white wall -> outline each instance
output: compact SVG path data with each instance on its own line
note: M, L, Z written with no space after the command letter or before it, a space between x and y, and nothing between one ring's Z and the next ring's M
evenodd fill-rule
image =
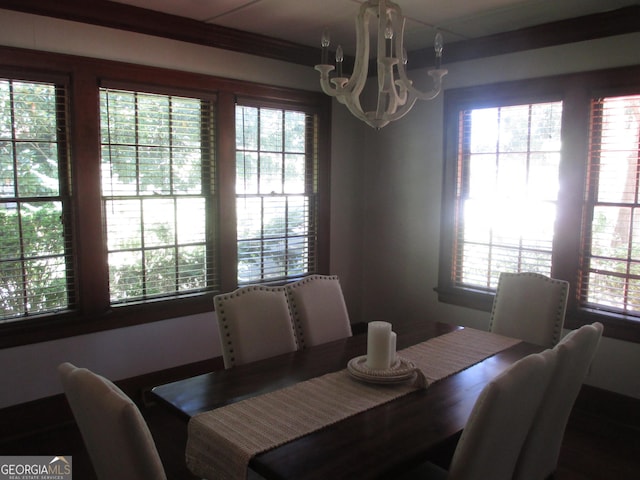
M332 158L331 171L330 269L330 273L339 275L351 321L355 322L362 318L362 273L363 252L362 247L364 221L363 188L365 172L370 169L369 160L364 153L366 127L343 106L334 101L332 112L332 125L333 125L331 154Z
M443 96L429 102L419 102L405 118L377 133L372 131L367 134L365 154L371 164L365 180L366 206L363 247L364 251L363 274L364 285L363 306L363 321L376 319L435 318L452 323L484 329L488 328L489 313L439 303L433 288L437 285L440 230L440 214L442 187L443 131ZM628 65L640 65L640 33L447 65L449 73L444 80L446 89L504 81ZM587 383L640 399L640 376L636 373L640 364L640 345L604 337ZM425 71L411 72L412 78Z
M12 348L0 349L0 381L2 385L0 392L0 408L62 392L56 368L61 363L67 361L92 370L111 379L123 379L198 361L222 355L215 314L211 312L192 316L73 337Z
M235 52L124 31L10 11L0 9L0 45L70 54L161 67L216 76L308 90L319 90L318 73L312 68Z

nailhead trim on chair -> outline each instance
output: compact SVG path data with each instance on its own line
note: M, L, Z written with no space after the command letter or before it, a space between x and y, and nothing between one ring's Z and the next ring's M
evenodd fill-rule
M514 276L529 276L543 279L549 283L560 284L562 285L562 293L565 294L568 287L567 283L565 281L554 279L544 275L533 272L522 272L518 273L512 272L503 272L507 275ZM561 337L562 329L560 319L563 307L559 305L556 314L556 321L554 322L553 339L554 345L558 343ZM489 329L491 332L495 312L496 302L494 301L492 308ZM496 297L498 296L500 287L500 282L496 291Z
M225 342L228 347L226 349L229 355L230 367L235 365L235 361L233 345L234 345L233 340L229 331L228 321L225 314L222 302L229 299L243 295L249 292L258 291L285 291L285 297L290 313L291 311L291 306L287 297L285 287L269 287L262 285L253 285L249 286L241 287L227 294L223 294L215 297L215 308L218 318L218 322L220 322L225 332L226 341ZM292 328L297 328L292 317Z
M306 348L305 340L297 306L294 302L289 302L289 306L291 310L296 332L298 337L299 348L303 349ZM313 281L322 280L328 280L332 281L336 280L340 281L338 275L319 275L311 275L293 283L289 284L285 287L288 290L297 288Z

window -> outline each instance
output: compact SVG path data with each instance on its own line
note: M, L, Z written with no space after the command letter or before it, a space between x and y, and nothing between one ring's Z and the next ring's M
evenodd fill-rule
M65 101L66 89L60 84L0 79L0 268L2 281L0 285L0 323L67 309L74 303L74 273L69 224L66 220L70 217L69 186L67 182L67 138Z
M473 109L460 112L460 129L461 149L457 168L460 173L456 194L455 254L454 277L456 284L479 288L496 289L500 271L517 272L528 271L550 275L558 185L558 174L560 155L560 126L562 102L553 102Z
M571 287L565 325L571 328L595 321L604 323L606 336L640 342L640 82L640 67L616 69L445 91L445 158L439 279L437 290L440 301L490 311L500 272L532 271L568 281Z
M589 170L589 193L586 206L588 218L582 280L583 286L579 296L584 305L589 307L629 314L640 317L640 203L639 192L640 164L640 95L597 98L592 100L591 111Z
M215 225L207 226L207 211L213 211L215 204L212 150L212 135L213 127L211 102L197 99L102 88L101 94L102 185L107 241L110 297L112 303L123 303L217 288L214 236Z
M236 173L238 260L238 284L244 284L287 279L316 272L317 230L316 226L317 206L316 194L317 184L317 132L315 116L301 111L238 105L236 109Z
M232 290L245 283L283 282L310 273L328 273L329 149L330 99L323 94L109 61L0 47L0 274L0 349L213 311L213 295ZM242 117L246 124L238 131L236 123Z

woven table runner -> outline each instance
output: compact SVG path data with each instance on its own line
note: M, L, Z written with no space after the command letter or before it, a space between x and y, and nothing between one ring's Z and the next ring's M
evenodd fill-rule
M207 479L226 480L246 480L249 460L255 455L296 439L351 416L382 404L421 388L420 382L409 382L393 386L369 384L354 380L346 369L328 374L194 416L189 422L186 459L189 469L196 475ZM520 342L515 339L473 329L465 328L431 339L398 352L399 356L412 361L421 372L420 378L428 384L452 375Z

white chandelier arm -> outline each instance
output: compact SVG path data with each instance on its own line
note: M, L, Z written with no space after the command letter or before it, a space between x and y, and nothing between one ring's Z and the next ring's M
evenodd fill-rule
M389 57L378 58L378 99L376 112L376 116L380 117L387 113L391 113L395 111L400 100L397 93L395 84L393 80L393 66L397 64L397 60Z
M344 101L341 103L344 103L352 114L359 119L373 126L369 120L368 113L364 112L361 106L360 101L358 96L353 96L349 95L343 97Z
M346 105L352 114L361 120L369 123L368 118L361 107L358 95L354 95L344 87L348 80L347 78L341 77L329 79L329 73L336 68L331 65L326 65L323 64L314 66L321 74L321 86L324 93L335 98L341 103ZM335 86L330 86L332 82Z
M448 73L448 69L431 69L426 73L433 78L433 87L428 92L423 92L413 87L411 83L407 86L410 93L414 94L418 99L423 100L431 100L435 98L440 92L442 87L442 77Z
M362 61L369 58L369 24L370 8L366 3L361 6L356 22L356 31L357 49L353 73L349 78L343 77L329 78L329 73L335 69L334 65L324 64L316 65L315 69L321 73L320 83L323 91L326 95L337 97L341 103L346 104L346 101L341 97L349 95L360 95L366 83L368 62Z
M430 100L434 98L440 93L442 84L442 77L448 73L448 69L432 69L427 72L430 77L431 75L433 82L433 86L430 91L423 92L413 87L413 82L408 78L404 62L399 62L397 67L399 78L396 83L403 86L405 88L418 99L423 100ZM404 36L405 20L403 17L400 23L400 29L401 41L396 43L396 55L400 59L404 55L402 41Z
M430 70L427 72L434 80L435 87L429 92L421 92L411 86L411 89L408 93L408 101L403 105L401 109L387 116L388 121L394 121L400 119L411 110L418 99L423 100L430 100L436 97L441 90L441 78L447 73L447 69L440 69L436 70Z
M324 64L320 64L313 67L320 72L320 81L321 87L324 93L330 96L336 96L337 92L335 88L331 86L329 79L329 72L333 71L336 68L332 65Z
M355 21L356 25L356 43L357 43L354 69L347 85L351 93L358 96L362 93L366 83L368 74L368 62L370 50L369 39L369 26L370 16L376 12L366 1L360 8L359 13Z
M358 118L368 123L368 119L361 106L359 97L366 83L367 77L369 50L369 26L370 16L378 10L365 3L360 8L356 23L357 50L353 73L349 78L343 77L329 78L329 73L336 68L331 65L316 65L315 69L321 73L321 78L320 80L322 89L325 94L335 97L340 103L345 104L352 114Z
M385 120L389 123L396 120L400 119L404 116L411 110L418 99L415 95L409 94L405 103L401 107L401 108L392 113L385 116Z
M404 48L404 32L406 20L402 14L399 6L391 2L393 14L392 18L394 31L398 32L395 36L396 40L394 45L396 64L397 71L404 70L406 52ZM394 80L394 92L397 98L397 105L401 106L406 104L407 98L407 93L408 89L406 83ZM397 106L392 112L389 108L388 113L395 113ZM408 84L412 84L410 80Z
M403 39L404 19L398 6L394 3L380 0L379 8L377 57L378 77L378 101L376 113L376 118L381 118L386 115L394 113L398 107L404 105L407 99L405 88L394 79L394 66L399 67L402 57L403 45ZM387 39L386 30L390 25L392 34L390 39ZM379 33L385 31L384 36ZM387 42L391 43L388 49ZM396 55L392 55L395 49Z

